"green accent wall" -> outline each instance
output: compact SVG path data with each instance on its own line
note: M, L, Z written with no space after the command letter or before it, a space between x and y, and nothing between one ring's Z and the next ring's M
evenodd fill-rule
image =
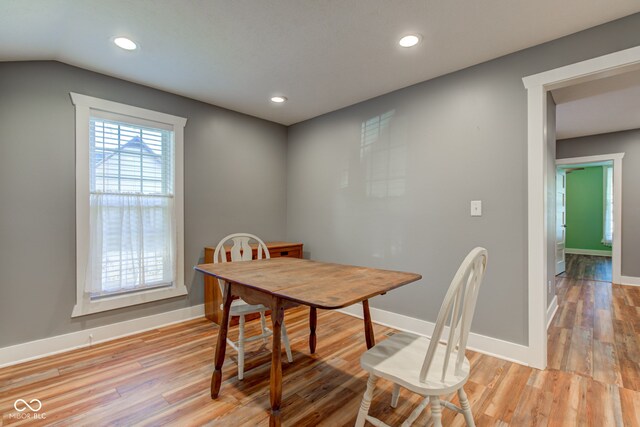
M566 198L567 202L566 211L566 248L611 251L611 247L602 244L603 223L604 185L602 165L597 167L588 167L583 170L576 170L567 174Z

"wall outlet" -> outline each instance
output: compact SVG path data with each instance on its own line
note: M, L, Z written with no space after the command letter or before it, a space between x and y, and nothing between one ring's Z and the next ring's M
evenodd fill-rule
M471 216L482 216L482 201L480 200L474 200L476 201L471 201L470 210L470 212Z
M553 292L553 290L552 281L548 281L547 294L552 294Z

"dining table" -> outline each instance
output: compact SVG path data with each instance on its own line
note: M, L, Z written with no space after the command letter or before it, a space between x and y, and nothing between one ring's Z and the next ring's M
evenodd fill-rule
M195 266L195 270L222 280L224 284L222 307L223 312L217 339L211 385L211 398L217 399L222 381L222 367L224 362L231 304L234 298L240 298L249 304L261 304L271 310L272 330L272 355L270 375L270 397L271 411L269 421L270 426L281 426L282 380L281 349L281 333L285 309L302 305L310 307L309 322L309 351L313 354L316 350L317 309L332 310L344 308L362 302L366 346L368 350L375 345L375 340L368 300L376 296L385 294L394 289L421 279L420 274L302 259L282 257L249 261L203 264Z

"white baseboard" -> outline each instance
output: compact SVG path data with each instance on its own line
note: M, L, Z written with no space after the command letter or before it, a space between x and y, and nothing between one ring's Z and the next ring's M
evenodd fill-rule
M52 337L0 348L0 368L83 347L142 332L164 326L204 316L204 304L194 306L121 322ZM94 335L90 343L89 334Z
M620 283L618 284L625 285L636 286L640 286L640 277L622 276L620 278Z
M528 366L529 354L529 348L526 346L470 332L468 340L468 348L474 351L509 361ZM373 322L381 325L429 337L433 334L435 323L371 307L370 310L371 317ZM362 309L362 304L356 304L337 311L359 318L363 318ZM445 331L442 336L447 336Z
M612 255L612 251L602 250L579 249L575 248L565 248L565 253L568 254L589 255L611 257Z
M558 298L555 294L552 300L547 309L546 320L547 318L547 329L548 329L558 309Z

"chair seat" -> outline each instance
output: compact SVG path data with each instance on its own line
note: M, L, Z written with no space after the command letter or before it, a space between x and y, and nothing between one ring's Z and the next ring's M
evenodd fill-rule
M259 304L255 305L248 304L248 303L241 299L233 300L230 309L230 316L237 316L249 314L254 313L258 313L262 311L266 311L268 309L263 305Z
M361 360L361 365L363 369L379 377L387 379L399 385L423 396L432 395L444 395L456 391L466 382L470 371L470 364L465 356L459 374L455 374L455 361L458 353L452 352L444 382L441 380L446 348L444 344L438 347L424 383L419 380L420 373L430 342L428 338L405 332L400 332L377 344L362 355Z

